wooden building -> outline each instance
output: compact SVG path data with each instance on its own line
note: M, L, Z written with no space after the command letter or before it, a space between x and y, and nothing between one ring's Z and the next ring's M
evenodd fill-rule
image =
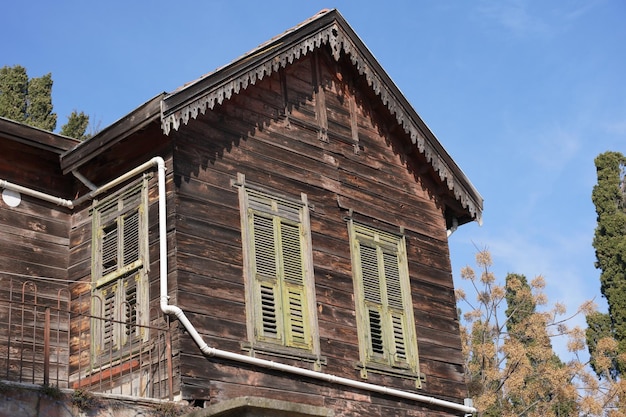
M158 95L83 144L0 119L0 175L0 184L9 197L0 203L1 281L14 283L37 282L45 295L62 289L64 296L49 297L60 322L44 348L32 347L32 375L67 364L56 384L127 395L186 400L205 409L203 415L383 416L464 415L473 412L463 401L467 396L448 245L448 232L461 224L481 220L482 198L337 10L326 10L227 65L168 94ZM26 317L26 313L0 303L0 324L10 329L9 317ZM4 346L7 369L21 366ZM45 349L56 352L52 365L43 359ZM30 352L29 340L17 350Z

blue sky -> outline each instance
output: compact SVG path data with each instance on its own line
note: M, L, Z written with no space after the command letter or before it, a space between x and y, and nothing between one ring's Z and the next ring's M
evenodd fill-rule
M98 2L33 0L3 4L3 23L0 27L0 66L22 64L32 78L51 72L54 80L53 103L61 126L73 109L86 112L102 129L159 93L172 90L224 64L325 8L338 8L485 199L484 225L466 224L450 237L454 279L465 264L473 265L476 248L489 248L495 261L494 271L501 279L508 272L545 276L550 302L564 302L572 311L585 300L595 297L602 310L607 308L599 293L599 272L594 267L594 252L591 245L596 219L590 196L595 180L594 156L607 150L626 151L626 2L620 0L587 0L547 1L542 0L408 1L188 1L116 1Z

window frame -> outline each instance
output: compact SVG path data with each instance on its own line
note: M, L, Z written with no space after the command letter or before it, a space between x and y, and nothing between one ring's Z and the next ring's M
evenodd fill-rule
M405 239L404 235L395 234L348 219L348 229L353 270L353 280L355 291L355 305L360 361L358 365L362 378L367 378L368 372L372 372L415 379L417 387L421 387L418 350ZM385 268L392 270L391 276L385 272Z
M150 175L146 175L101 200L94 200L91 211L92 221L92 264L91 341L92 363L95 368L101 362L111 361L109 355L113 352L117 355L130 355L140 342L148 340L149 334L148 329L149 319L149 293L148 272L149 268L148 203L148 184ZM129 323L134 327L134 334L129 333ZM112 240L107 243L108 236ZM132 235L128 236L129 228Z
M240 173L237 185L239 194L246 301L247 333L248 341L242 347L253 355L257 352L277 356L313 362L318 369L324 361L320 355L319 334L315 297L311 238L309 216L309 206L306 195L302 193L299 200L288 198L247 183ZM293 251L295 243L286 249L286 241L283 236L288 229L293 244L295 235L294 228L297 228L297 236L300 249L299 260L301 264L302 284L294 282L292 269L291 281L285 277L285 254L295 259ZM269 334L267 330L269 321L263 307L271 303L272 295L265 299L262 287L266 290L266 296L272 287L276 316L276 334ZM255 246L261 243L270 243L274 250L268 254L260 254L267 260L273 256L275 260L274 266L265 264L257 267L259 254ZM301 305L295 308L303 316L297 318L286 310L293 307L290 301L296 293ZM300 321L303 329L296 332L289 332L294 328L293 323ZM266 236L259 238L263 221L265 225ZM295 337L296 334L302 334L303 338ZM271 273L276 273L276 278L271 277ZM266 310L272 311L271 305ZM266 272L258 271L266 268Z

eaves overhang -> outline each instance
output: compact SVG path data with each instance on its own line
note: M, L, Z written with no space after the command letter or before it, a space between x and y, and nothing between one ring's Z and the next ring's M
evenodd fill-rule
M344 53L360 74L364 76L369 86L387 108L443 182L463 209L467 211L471 220L482 222L483 198L423 121L362 41L336 9L322 11L310 19L263 44L229 64L190 83L165 96L161 103L161 124L165 135L185 124L244 90L249 86L321 47L329 46L333 57L337 62Z
M6 138L33 147L57 154L61 154L81 143L78 140L37 128L5 118L0 117L0 138Z
M89 161L106 151L119 142L154 122L158 122L161 114L160 103L166 93L161 93L146 102L128 114L118 120L92 137L70 150L61 155L61 167L64 174L76 170Z

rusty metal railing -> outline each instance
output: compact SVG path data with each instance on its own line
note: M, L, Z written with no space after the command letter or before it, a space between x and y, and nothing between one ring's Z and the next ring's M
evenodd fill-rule
M150 310L150 325L141 325L112 320L91 315L90 292L73 300L68 288L34 281L0 277L0 379L15 382L50 385L54 385L60 388L85 389L93 392L115 394L146 398L171 399L173 394L171 335L168 324L158 309ZM115 323L117 328L145 336L131 339L122 347L111 346L105 351L94 352L92 329L97 322L101 322L103 328L105 323Z

